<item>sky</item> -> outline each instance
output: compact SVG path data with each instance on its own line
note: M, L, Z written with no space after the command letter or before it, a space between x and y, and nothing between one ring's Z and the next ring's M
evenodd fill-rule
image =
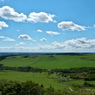
M95 52L95 0L0 0L0 52Z

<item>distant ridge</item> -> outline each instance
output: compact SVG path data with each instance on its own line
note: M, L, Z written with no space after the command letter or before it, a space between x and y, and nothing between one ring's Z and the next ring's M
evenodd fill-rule
M0 55L75 55L88 54L95 54L95 52L71 52L67 53L69 52L64 53L58 52L1 52Z

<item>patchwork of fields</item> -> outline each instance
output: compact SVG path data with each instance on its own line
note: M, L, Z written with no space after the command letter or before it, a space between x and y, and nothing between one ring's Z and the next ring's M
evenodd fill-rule
M53 69L65 69L81 67L95 67L95 54L84 54L80 55L20 55L12 56L8 56L3 60L0 61L0 64L3 64L3 66L14 67L25 67L29 66L34 68L47 69L49 71ZM72 75L67 73L67 75L66 77L59 76L59 75L54 72L54 73L49 75L48 72L41 72L43 73L35 72L36 73L32 72L24 72L16 71L7 70L3 71L0 71L0 82L8 80L7 81L13 80L11 81L21 81L23 82L29 80L33 80L31 81L41 84L39 85L43 84L45 88L47 88L51 86L55 88L56 89L61 89L61 90L65 89L70 90L69 88L73 89L72 90L76 89L71 85L83 85L85 81L86 80L80 79L77 80L73 79L68 79L68 81L65 81L61 83L60 81L64 80L65 78L69 77L68 75ZM95 85L95 81L88 81L86 82L91 83ZM84 73L80 73L80 77L82 74L86 74L85 72Z

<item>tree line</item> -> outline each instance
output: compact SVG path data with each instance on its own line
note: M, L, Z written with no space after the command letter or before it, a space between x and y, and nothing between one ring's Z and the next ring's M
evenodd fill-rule
M30 66L15 67L2 66L4 65L2 64L0 64L0 71L5 71L10 70L14 71L27 72L39 73L46 72L48 73L48 75L54 74L54 73L58 76L65 78L68 78L69 76L69 79L76 79L74 80L78 79L82 79L86 81L94 81L95 79L95 67L80 67L65 69L53 69L51 70L38 68L34 68Z

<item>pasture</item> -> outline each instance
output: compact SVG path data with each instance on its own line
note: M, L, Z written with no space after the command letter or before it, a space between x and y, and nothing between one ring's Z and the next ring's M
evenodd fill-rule
M16 72L12 71L9 71L5 72L0 72L0 81L5 81L3 80L12 81L10 80L15 81L20 81L24 82L30 80L31 80L36 83L39 83L40 85L43 84L45 88L47 88L51 86L55 88L56 89L63 89L69 84L63 84L56 82L58 79L59 78L54 78L54 79L47 77L49 76L45 73L33 73L27 72L29 73L23 72Z
M58 68L62 69L66 68L65 69L69 68L78 67L95 67L95 54L87 54L85 55L29 55L29 56L25 58L23 54L23 56L14 56L8 57L5 59L1 61L0 60L0 64L3 64L4 66L15 67L32 66L30 67L45 69L53 69Z
M14 67L21 67L30 66L34 68L48 69L49 70L58 68L56 69L65 69L77 67L95 67L95 54L85 54L81 55L21 55L11 56L5 57L7 58L1 61L0 60L0 64L3 64L3 66ZM55 89L59 89L63 90L64 89L68 89L68 87L71 87L73 90L72 85L72 84L79 85L83 85L83 84L85 81L81 79L79 80L71 80L67 82L61 82L63 83L57 82L63 79L59 78L56 74L47 75L49 74L47 72L37 73L30 72L26 72L12 71L8 70L6 71L1 71L0 74L0 81L6 81L4 80L11 81L9 80L16 81L23 81L21 82L31 80L34 82L41 84L43 84L45 88L47 88L51 86L55 88ZM95 81L89 81L87 82L95 84Z

